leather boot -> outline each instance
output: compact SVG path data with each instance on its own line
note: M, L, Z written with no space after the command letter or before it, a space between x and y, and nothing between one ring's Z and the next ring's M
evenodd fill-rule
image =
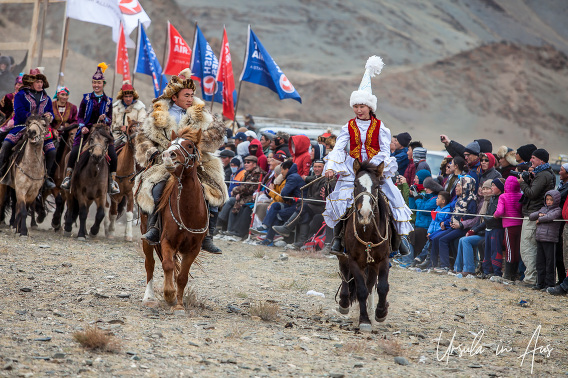
M310 236L309 232L310 228L309 223L304 223L299 225L299 229L298 233L297 240L293 245L297 248L301 248L304 244L309 238Z
M205 237L202 242L201 249L207 252L214 254L222 254L222 250L216 246L213 241L213 233L214 235L218 217L218 211L214 212L210 210L209 225L208 233Z
M12 146L9 142L6 141L2 143L2 146L0 150L0 179L4 176L7 171L8 167L8 157L9 157Z
M56 186L52 178L49 176L52 169L54 165L56 154L56 150L51 150L53 151L49 151L45 154L46 160L46 170L48 175L45 180L44 185L44 189L46 190L50 190L56 188Z
M504 264L503 279L511 281L511 264L513 263L509 263L505 261Z
M347 255L344 251L342 244L344 221L340 221L335 225L334 230L334 238L332 242L330 254L332 254L341 257L346 257Z
M154 203L154 211L149 215L147 223L147 231L141 238L146 241L150 245L155 245L160 243L160 229L156 225L157 222L160 216L160 214L157 210L158 205L166 183L166 180L158 183L153 187L152 191L152 195Z
M73 170L72 168L67 168L66 172L66 176L62 182L61 184L61 188L65 190L70 190L71 183L70 183Z
M401 236L400 235L401 241L398 251L399 251L400 255L403 256L410 254L410 250L409 245L410 247L410 241L409 241L407 236L405 235Z
M415 266L421 269L425 269L430 267L431 263L430 256L428 255L425 260L421 263Z
M112 172L109 176L109 180L108 193L111 195L119 194L120 192L119 186L118 184L115 180L116 176L116 172Z
M299 212L294 212L290 217L287 222L283 225L275 226L272 227L275 232L284 237L289 237L300 220L301 217Z

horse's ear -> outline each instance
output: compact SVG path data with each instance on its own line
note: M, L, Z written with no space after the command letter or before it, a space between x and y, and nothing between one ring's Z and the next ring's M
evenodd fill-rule
M353 163L353 169L354 173L357 173L359 171L360 167L360 163L358 159L355 159Z
M198 130L195 135L195 139L196 139L194 143L198 145L201 140L202 136L202 129L198 129Z
M175 141L173 140L177 139L177 135L174 130L172 130L171 139L171 141Z
M384 161L382 162L381 162L377 168L376 175L377 173L377 177L382 177L384 169L384 165L385 165Z

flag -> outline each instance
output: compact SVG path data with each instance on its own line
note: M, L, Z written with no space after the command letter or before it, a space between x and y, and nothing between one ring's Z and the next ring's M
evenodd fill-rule
M268 53L259 40L253 32L249 25L248 29L249 31L247 41L246 56L241 75L240 80L249 82L267 87L278 94L280 99L292 98L301 103L301 97L273 59Z
M212 101L214 94L214 102L223 103L222 90L219 85L215 85L219 63L210 46L206 40L198 26L196 24L196 32L194 40L191 68L192 74L192 79L199 81L201 86L203 100L208 101Z
M120 33L119 40L117 44L116 59L116 73L123 75L123 81L127 80L131 82L128 54L123 27L122 23L120 26Z
M220 57L220 62L217 77L217 82L222 86L223 108L223 115L229 119L234 120L235 114L234 110L235 106L236 96L237 94L235 88L231 57L226 30L224 27L222 46L222 51Z
M66 9L67 17L83 21L112 27L113 31L113 41L118 43L119 37L119 30L123 17L117 0L68 0Z
M166 61L164 64L164 74L172 75L176 75L181 71L189 67L191 62L191 53L192 51L180 34L168 20L168 53Z
M167 81L165 77L162 73L162 69L157 57L142 25L140 27L138 43L138 54L136 58L135 72L146 74L152 76L155 95L156 98L160 95L167 84Z
M151 20L140 4L139 0L118 0L119 9L121 10L124 26L124 30L126 37L127 48L135 48L135 43L129 36L138 26L140 24L147 28L151 25Z

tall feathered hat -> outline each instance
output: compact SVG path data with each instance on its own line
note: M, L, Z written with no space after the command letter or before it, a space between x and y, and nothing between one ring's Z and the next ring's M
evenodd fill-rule
M120 100L124 97L122 96L129 94L133 95L135 101L136 100L140 97L136 91L129 80L123 81L123 84L116 97L116 99Z
M96 71L92 78L92 80L105 80L104 73L108 67L108 65L104 62L98 63Z
M364 74L358 90L352 92L350 99L350 106L353 106L357 104L363 104L369 106L375 113L377 105L377 98L372 93L371 82L371 78L381 73L384 64L381 58L377 56L372 56L368 58L365 67L365 72Z
M44 67L36 67L38 68L31 69L29 74L24 74L22 78L22 82L24 86L29 87L31 87L34 82L38 80L42 80L43 82L43 89L45 89L49 88L49 84L46 77L43 73L44 69Z

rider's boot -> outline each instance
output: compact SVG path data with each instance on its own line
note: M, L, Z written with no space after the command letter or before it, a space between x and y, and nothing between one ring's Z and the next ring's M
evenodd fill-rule
M289 237L292 232L293 232L301 217L299 211L295 211L290 217L287 222L283 225L278 226L274 226L272 227L275 232L284 237Z
M147 223L147 232L141 237L150 245L154 245L159 244L160 240L160 231L156 224L159 218L160 214L157 209L166 181L162 181L155 185L152 191L152 195L154 202L154 208L153 212L149 215Z
M56 188L56 186L53 180L49 175L53 168L56 156L56 150L50 150L52 151L48 151L45 155L46 161L46 169L47 175L45 180L44 185L45 190L50 190Z
M109 176L109 182L108 191L110 195L120 194L120 189L118 184L115 180L116 176L116 172L112 172Z
M12 144L6 141L4 141L0 150L0 178L2 178L5 174L8 168L8 157L9 157L12 146Z
M342 245L343 233L344 221L341 220L335 225L334 230L334 238L332 242L330 253L331 254L341 257L346 257L347 255L344 251L344 249Z
M65 190L70 190L71 178L73 171L73 169L71 168L67 168L65 177L61 184L61 188Z
M213 241L213 237L215 230L218 218L218 211L211 211L211 207L210 209L209 226L208 233L205 237L202 242L201 249L213 254L222 254L222 250L215 245Z

